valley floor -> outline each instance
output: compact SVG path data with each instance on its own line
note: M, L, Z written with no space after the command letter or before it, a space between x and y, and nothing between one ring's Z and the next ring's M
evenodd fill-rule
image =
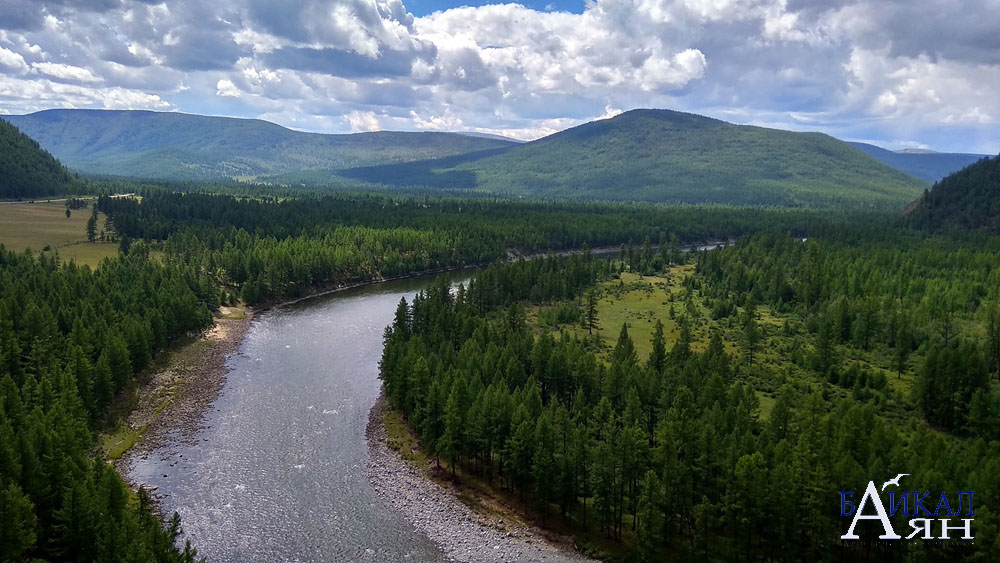
M0 206L0 240L7 249L19 252L29 248L33 251L56 251L63 261L75 260L77 264L90 266L95 269L103 258L118 255L118 245L110 242L99 242L91 243L87 241L86 224L90 214L90 207L73 210L70 217L66 217L64 199L42 202L6 202ZM101 213L98 220L99 229L105 222L105 215Z

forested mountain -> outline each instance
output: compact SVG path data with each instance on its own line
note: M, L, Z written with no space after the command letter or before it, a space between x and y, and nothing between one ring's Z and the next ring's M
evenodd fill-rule
M891 151L871 144L856 142L849 142L849 144L887 165L912 175L925 181L932 183L975 162L987 155L960 153L941 153L930 151Z
M214 180L243 177L270 177L289 173L322 172L367 165L397 163L459 154L513 145L510 141L451 133L423 132L382 132L336 135L296 132L267 121L145 111L72 110L59 109L3 118L19 127L71 168L85 173L179 180ZM313 175L319 182L329 178L329 173Z
M907 215L912 225L930 230L955 229L983 229L992 233L1000 233L1000 156L990 158L985 158L939 181L917 201Z
M49 196L58 194L77 193L82 187L82 183L36 142L9 123L0 119L0 199Z
M459 156L436 161L364 168L342 172L349 177L388 184L470 188L504 195L660 202L754 204L789 206L843 206L900 209L926 186L917 179L881 163L841 141L820 133L801 133L733 124L701 116L666 110L634 110L610 119L592 122L494 154Z
M295 132L265 121L139 111L51 110L23 116L6 116L69 166L85 173L180 180L254 179L273 184L321 187L365 184L425 189L465 190L508 196L596 200L899 209L926 187L920 180L887 166L842 142L825 135L735 125L706 117L665 110L634 110L611 119L592 122L523 145L492 136L449 133L386 132L332 135ZM898 155L923 159L932 155Z

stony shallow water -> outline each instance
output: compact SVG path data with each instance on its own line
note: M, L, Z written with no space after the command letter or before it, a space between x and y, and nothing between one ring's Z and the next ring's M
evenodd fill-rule
M221 395L206 414L205 427L190 440L174 440L133 463L130 476L138 482L157 487L155 493L168 495L160 501L165 512L179 511L186 537L211 562L277 561L444 561L440 550L376 495L365 474L369 454L365 434L369 411L379 395L378 364L381 355L383 330L391 321L400 297L410 300L417 291L430 285L433 277L423 277L355 289L266 312L256 319L235 355L228 360L229 373ZM446 274L452 281L469 277L467 273Z

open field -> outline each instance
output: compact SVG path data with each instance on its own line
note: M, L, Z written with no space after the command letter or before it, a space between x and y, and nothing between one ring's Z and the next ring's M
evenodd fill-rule
M117 255L119 245L112 243L88 243L86 236L86 224L90 214L90 208L73 210L70 219L65 216L65 204L61 202L44 202L42 203L15 203L0 205L0 242L9 250L22 251L29 248L35 251L42 251L47 247L58 252L59 256L65 261L74 260L78 263L96 267L104 257ZM99 213L98 230L103 227L105 216Z

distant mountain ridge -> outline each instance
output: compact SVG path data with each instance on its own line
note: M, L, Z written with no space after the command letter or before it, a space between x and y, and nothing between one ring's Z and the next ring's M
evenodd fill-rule
M843 206L900 210L927 186L918 179L883 164L843 142L821 133L801 133L733 124L703 116L667 110L633 110L611 118L588 123L533 141L501 150L421 162L365 167L339 172L343 176L374 183L477 190L501 195L602 200L792 206Z
M182 180L217 180L229 178L264 178L276 175L306 171L331 172L338 169L367 165L395 163L454 155L512 145L512 141L451 133L425 132L378 132L335 135L299 132L266 121L164 112L96 110L48 110L26 115L2 117L20 128L68 166L85 173Z
M921 149L907 149L900 151L891 151L871 144L855 142L847 143L863 151L881 162L928 182L933 183L989 155L965 153L943 153Z
M23 116L5 116L72 168L85 173L176 180L210 181L236 178L286 185L325 187L375 185L429 190L442 189L515 197L678 203L713 203L743 205L812 206L900 209L927 187L922 181L888 166L841 141L820 133L801 133L734 124L702 116L668 110L632 110L612 118L594 121L527 143L475 133L383 132L336 135L296 132L266 121L143 111L49 110Z

